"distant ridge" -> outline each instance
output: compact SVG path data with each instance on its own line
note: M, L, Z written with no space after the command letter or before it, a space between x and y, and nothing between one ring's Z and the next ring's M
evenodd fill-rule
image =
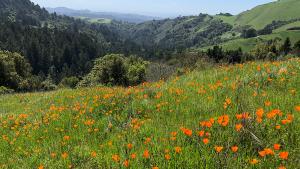
M154 20L158 20L162 18L151 16L142 15L136 14L125 13L109 12L96 12L88 10L76 10L64 7L58 7L56 8L45 8L51 13L52 13L56 12L57 14L70 16L73 17L80 17L94 19L108 19L112 20L128 22L133 23L141 23L147 21Z

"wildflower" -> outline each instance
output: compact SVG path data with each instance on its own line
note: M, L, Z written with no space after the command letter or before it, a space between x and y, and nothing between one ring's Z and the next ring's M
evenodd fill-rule
M299 106L295 106L295 110L299 112L300 112L300 104Z
M254 158L254 160L253 158L250 162L250 164L254 165L258 163L260 161L258 160Z
M280 152L279 155L280 158L284 160L287 160L288 158L289 153L287 152Z
M266 152L263 150L264 151L260 151L258 152L261 157L262 157L266 156Z
M95 158L97 155L98 154L94 151L91 152L91 157Z
M264 111L261 107L260 109L257 109L256 114L257 117L262 118L264 113Z
M209 139L207 138L205 138L202 140L205 145L209 143Z
M145 139L144 144L147 144L151 142L151 138L146 138L146 141Z
M52 153L49 155L53 158L57 157L56 156L56 153Z
M281 145L279 144L274 144L273 146L274 150L280 150Z
M170 160L171 158L172 157L168 154L166 154L165 157L166 160Z
M278 169L285 169L287 168L283 166L279 166Z
M147 150L145 150L143 154L143 158L148 159L150 156L149 151Z
M202 130L198 132L198 135L201 137L203 137L205 133L206 132Z
M178 136L177 135L177 132L171 132L171 136L174 137Z
M281 127L280 125L276 125L275 127L278 131Z
M182 132L187 136L191 137L192 135L192 130L185 128L181 128Z
M271 106L271 102L269 101L265 101L265 106Z
M267 156L268 155L274 155L275 154L272 149L268 148L265 148L264 150Z
M236 131L240 131L243 126L242 124L236 124L235 127Z
M125 160L123 163L123 166L127 168L128 166L129 168L129 160Z
M112 156L113 161L118 162L120 161L120 156L116 154Z
M70 136L65 136L64 135L63 140L66 141L70 140Z
M159 169L159 167L155 166L156 167L152 167L152 169Z
M132 149L133 145L129 143L128 145L127 143L127 148L130 149Z
M215 150L219 153L223 150L223 147L221 146L215 146Z
M237 152L238 151L238 147L237 146L233 146L232 148L231 146L231 150L234 152Z
M180 153L182 151L181 147L175 147L175 151L176 153Z
M64 160L65 159L68 157L68 153L64 152L64 154L63 152L61 156Z
M220 116L218 119L218 123L223 126L227 126L229 122L229 116L227 115L223 115L225 116Z
M41 165L37 168L40 169L44 169L44 167L45 166Z
M136 158L136 154L134 153L130 155L131 159L135 159Z

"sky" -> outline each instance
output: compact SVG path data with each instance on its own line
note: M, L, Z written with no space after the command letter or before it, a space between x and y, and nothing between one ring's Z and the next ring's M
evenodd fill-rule
M105 12L110 12L131 13L148 15L166 17L170 16L187 15L196 15L200 13L216 14L222 12L228 12L233 14L237 14L241 12L252 8L258 5L274 1L275 0L32 0L33 2L38 4L43 7L66 7L74 9L86 9L94 11Z

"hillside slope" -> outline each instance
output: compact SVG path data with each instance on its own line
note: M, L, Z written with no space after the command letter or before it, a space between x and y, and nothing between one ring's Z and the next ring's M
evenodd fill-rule
M235 26L244 25L250 25L256 29L261 29L268 24L272 23L272 21L283 21L300 18L300 1L298 0L278 0L278 1L258 6L248 11L246 11L236 16L233 17L235 17L234 24Z
M147 83L137 87L125 88L116 87L112 88L106 87L86 88L74 90L62 90L46 93L31 93L0 96L0 136L0 167L5 168L87 168L184 168L191 169L204 167L209 168L277 168L281 166L288 168L298 168L300 141L300 98L299 92L300 75L299 58L287 61L277 62L251 63L229 66L194 72L173 79L167 82Z
M58 7L56 8L46 8L50 13L54 13L55 12L60 15L65 15L78 18L87 18L88 21L94 21L98 19L106 19L120 21L132 23L140 23L152 20L156 20L160 19L159 17L155 17L142 15L134 14L123 13L109 12L95 12L87 10L76 10L63 7Z

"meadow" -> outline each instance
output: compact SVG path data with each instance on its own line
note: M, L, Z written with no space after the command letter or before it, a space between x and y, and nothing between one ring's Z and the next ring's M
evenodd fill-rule
M75 89L63 89L51 92L15 94L0 96L0 168L36 168L40 169L49 168L148 168L152 169L195 168L288 168L292 169L299 168L300 158L300 59L290 59L285 61L267 62L249 62L244 64L228 65L191 72L187 71L183 76L171 78L170 80L153 83L147 83L134 87L99 87Z

